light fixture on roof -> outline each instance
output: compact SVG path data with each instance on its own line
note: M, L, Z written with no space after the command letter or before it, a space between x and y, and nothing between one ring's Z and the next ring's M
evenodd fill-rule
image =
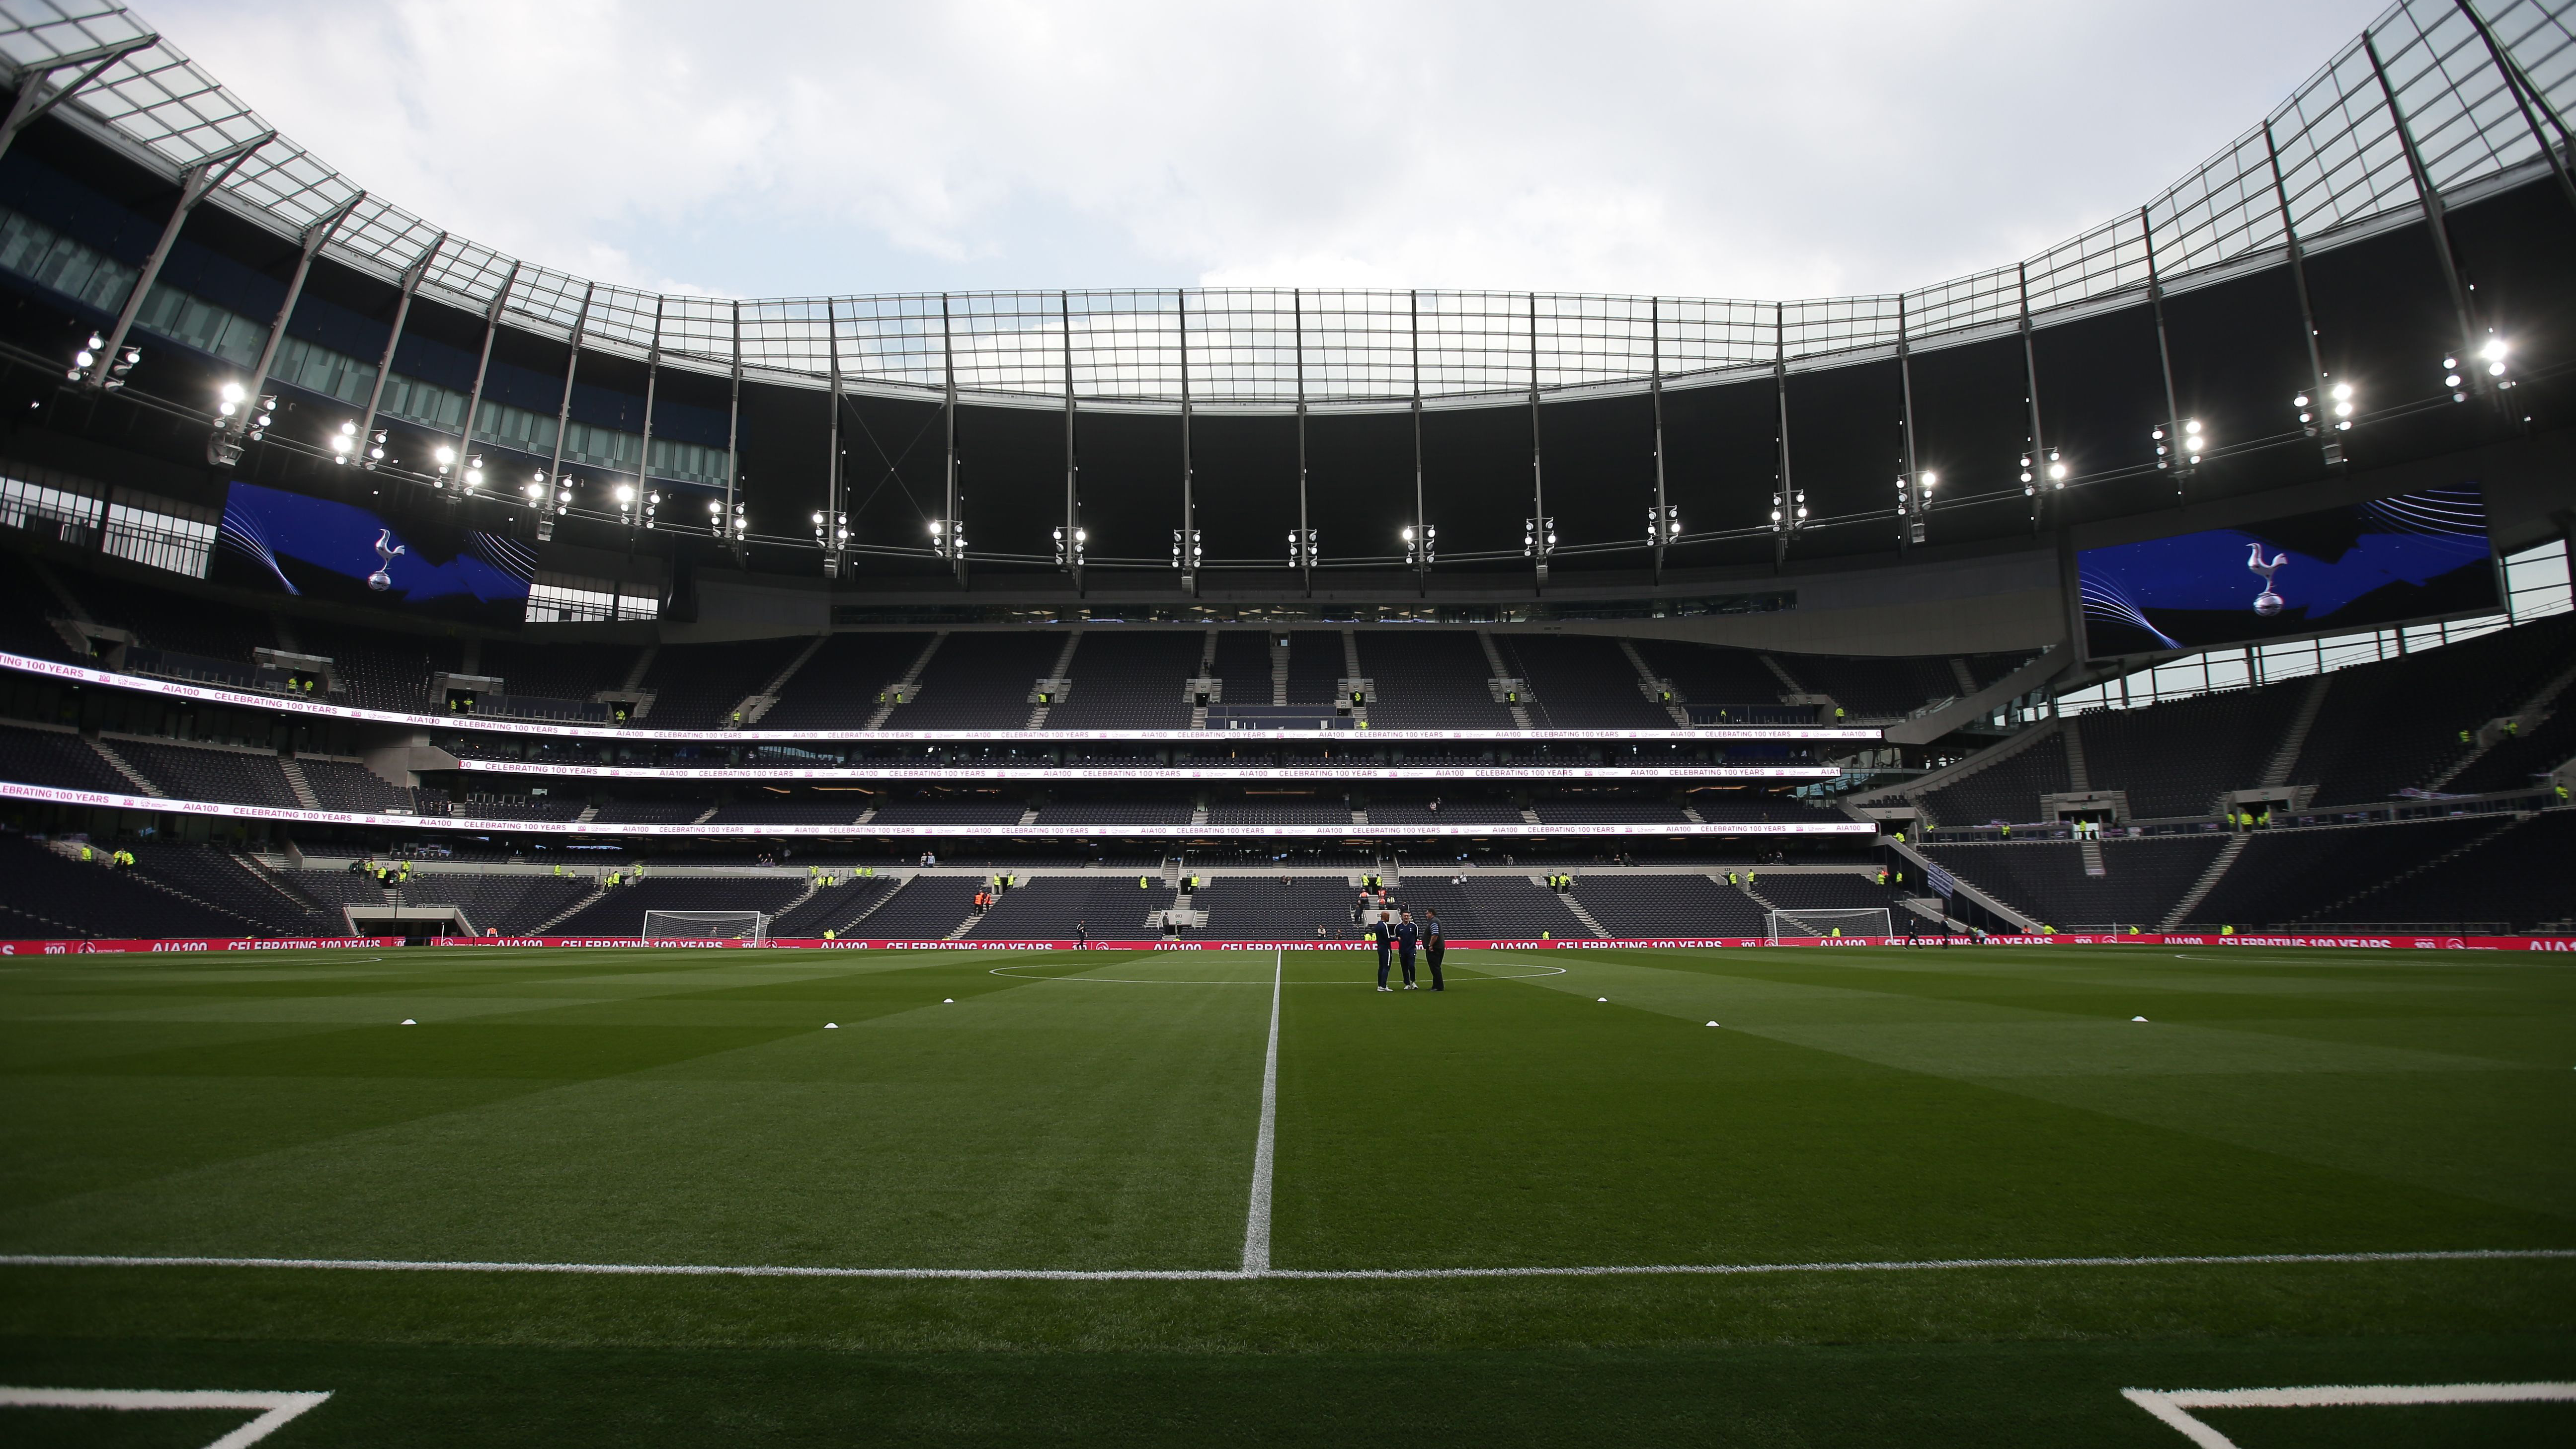
M1301 570L1310 570L1316 566L1319 558L1318 545L1318 530L1311 528L1301 528L1288 531L1289 560L1292 566Z
M2160 470L2174 467L2179 459L2182 468L2187 469L2200 463L2205 455L2209 436L2197 418L2181 420L2177 427L2157 427L2151 436L2156 445L2157 466Z
M140 361L142 354L140 347L129 345L118 349L102 380L104 389L112 390L124 387L127 376ZM107 349L106 338L93 332L82 347L75 350L75 366L67 371L67 378L78 382L95 366L101 353Z
M1425 523L1418 526L1408 526L1401 530L1401 539L1405 546L1405 562L1409 567L1426 568L1436 562L1437 526Z
M357 424L354 420L344 421L338 431L330 435L329 442L335 465L347 465L356 451Z
M1087 542L1087 529L1077 526L1070 529L1060 525L1052 529L1054 560L1056 567L1069 570L1079 569L1086 562Z
M1667 544L1678 540L1683 531L1683 525L1679 519L1677 505L1664 505L1647 509L1649 523L1647 536L1651 544Z
M230 466L238 462L245 444L261 440L271 423L276 405L275 397L266 395L253 399L239 381L228 380L218 387L215 423L207 444L208 462L216 466Z
M1770 518L1774 533L1787 533L1799 530L1808 518L1804 489L1774 491L1771 502Z
M1538 582L1544 584L1547 580L1549 569L1548 561L1557 544L1555 520L1551 515L1524 519L1524 557L1533 561Z

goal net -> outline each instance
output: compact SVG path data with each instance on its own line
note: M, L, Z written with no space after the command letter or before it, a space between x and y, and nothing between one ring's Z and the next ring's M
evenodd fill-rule
M1785 937L1882 937L1894 935L1889 908L1833 908L1829 909L1775 910L1766 915L1767 938L1775 942Z
M765 945L771 916L757 911L717 911L649 910L645 915L640 939L694 939L739 940Z

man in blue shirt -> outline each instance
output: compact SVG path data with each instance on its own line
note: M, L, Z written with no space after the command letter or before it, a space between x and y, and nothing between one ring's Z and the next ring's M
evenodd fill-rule
M1415 960L1420 931L1408 911L1402 913L1400 922L1392 931L1400 954L1404 989L1408 991L1417 989L1415 974Z

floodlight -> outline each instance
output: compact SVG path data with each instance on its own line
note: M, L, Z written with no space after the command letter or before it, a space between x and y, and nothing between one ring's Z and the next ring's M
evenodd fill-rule
M2490 336L2480 350L2481 357L2491 363L2502 363L2509 351L2509 346L2503 338Z
M532 481L522 486L522 491L525 496L533 500L541 500L545 494L545 488L542 481Z
M711 499L707 505L707 511L712 516L722 515L723 506L720 501Z
M434 457L437 464L442 468L450 467L456 460L456 454L452 448L442 444L435 450Z
M635 497L635 492L631 485L620 484L615 490L614 495L617 501L622 505L631 503Z

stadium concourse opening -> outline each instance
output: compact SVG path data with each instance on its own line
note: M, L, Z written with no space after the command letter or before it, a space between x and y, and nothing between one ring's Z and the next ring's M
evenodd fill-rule
M2562 1443L2576 1427L2565 1305L2575 1300L2576 618L2568 585L2576 384L2576 14L2563 0L2402 0L2215 160L2079 238L1960 280L1815 302L1350 288L1007 292L721 300L572 277L416 217L286 136L116 0L54 0L1 15L0 1026L15 1108L0 1213L0 1437L12 1442L457 1443L2277 1442L2267 1434Z

